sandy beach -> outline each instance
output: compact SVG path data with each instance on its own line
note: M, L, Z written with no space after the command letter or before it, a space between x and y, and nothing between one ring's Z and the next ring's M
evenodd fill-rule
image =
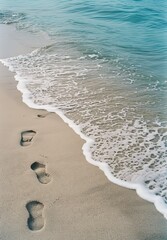
M0 123L0 131L1 135L0 144L0 214L0 240L28 240L32 239L37 240L98 240L167 240L167 220L155 209L154 205L138 197L135 191L123 188L111 183L99 169L86 161L82 151L83 140L66 124L55 114L40 110L31 109L22 102L21 94L16 87L17 83L14 79L14 74L9 72L7 68L0 64L0 110L1 114ZM0 44L0 58L3 58L31 51L37 47L42 45L42 39L39 41L38 37L16 31L13 27L0 25L0 30L1 35Z

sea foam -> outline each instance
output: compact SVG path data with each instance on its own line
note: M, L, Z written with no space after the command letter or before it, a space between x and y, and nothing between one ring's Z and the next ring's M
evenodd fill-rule
M106 77L107 60L89 55L85 56L71 55L67 50L67 54L63 56L58 50L51 46L52 50L50 52L50 47L39 49L27 55L0 60L11 71L16 73L15 78L18 82L17 86L18 90L22 92L22 99L29 107L37 109L44 109L50 112L54 112L60 116L85 142L82 149L87 161L92 164L99 167L111 182L130 189L135 189L138 195L144 199L154 203L156 209L160 212L167 218L166 171L167 171L166 156L166 141L167 131L166 127L162 122L157 120L156 114L152 115L142 111L141 105L148 105L152 100L148 92L153 91L149 86L141 90L137 84L129 90L130 82L128 79L129 75L119 75L124 77L128 80L121 86L121 78L118 77L118 69L114 66L111 70L112 74L112 78L108 71ZM110 81L105 80L110 77ZM143 102L140 101L147 100Z

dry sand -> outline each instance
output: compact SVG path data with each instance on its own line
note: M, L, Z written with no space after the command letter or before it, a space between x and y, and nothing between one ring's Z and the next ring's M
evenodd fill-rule
M113 184L107 180L102 171L86 162L81 150L83 142L56 114L28 108L21 100L21 94L16 89L16 83L12 74L4 66L0 65L0 151L0 240L48 240L167 240L167 222L162 215L157 212L153 205L139 198L134 191L123 188ZM17 33L12 27L0 26L1 39L0 52L0 58L7 56L24 52L38 46L34 44L34 37L26 44L25 34ZM20 45L23 41L25 45ZM6 47L10 44L10 48ZM2 41L2 38L7 40Z

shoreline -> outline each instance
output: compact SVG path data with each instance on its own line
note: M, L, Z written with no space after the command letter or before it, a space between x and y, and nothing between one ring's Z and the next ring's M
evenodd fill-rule
M40 110L28 108L21 100L21 95L16 89L16 82L12 74L5 67L1 66L1 111L3 116L1 120L2 132L1 156L2 174L1 189L5 189L3 192L3 200L1 204L2 219L3 219L1 228L3 230L1 238L10 240L14 235L17 240L24 236L24 239L30 239L34 236L37 239L69 239L128 239L154 239L161 240L166 239L166 231L167 225L166 221L154 208L153 204L140 199L134 191L122 188L109 182L102 172L97 168L87 163L84 158L82 151L83 141L57 115ZM25 206L28 202L33 200L42 202L44 205L45 227L37 232L29 230L27 224L28 213ZM46 169L50 174L52 181L45 185L40 183L31 168L31 164L37 161L41 162L46 165ZM19 144L22 131L32 130L36 133L31 145L24 147ZM5 205L8 202L12 203L6 216ZM22 51L19 46L16 39L15 50ZM15 42L17 34L15 30L14 40L9 40ZM4 101L7 108L4 109ZM13 221L16 217L17 221Z
M35 109L40 109L57 114L76 134L80 136L85 142L82 147L83 153L87 161L94 166L98 167L111 182L125 188L135 190L137 195L143 199L152 203L153 203L158 212L160 212L167 220L167 208L162 199L157 196L153 194L146 188L144 184L140 183L134 183L126 181L120 179L115 177L111 173L110 169L107 163L96 161L92 158L90 150L91 146L94 142L91 138L87 137L80 129L80 126L76 125L72 120L68 119L62 111L51 105L43 105L41 106L35 103L31 99L31 92L27 89L26 84L26 80L20 76L20 73L16 71L14 77L17 82L17 89L21 92L22 96L22 101L29 107ZM48 37L43 39L46 41L41 41L40 34L31 34L27 32L23 31L20 31L16 33L15 29L11 28L10 27L10 31L15 32L15 34L20 33L16 40L24 43L23 48L19 54L15 52L14 56L23 55L22 51L27 53L33 53L33 50L38 50L42 47L48 46L51 42ZM3 64L3 65L8 67L11 72L15 72L8 61L2 59L0 60ZM5 26L1 26L4 32L6 30ZM24 32L24 41L23 41L22 37ZM18 50L17 46L14 50ZM26 50L28 46L29 51ZM27 43L27 39L29 40ZM13 46L12 49L13 51ZM3 44L3 40L2 41Z

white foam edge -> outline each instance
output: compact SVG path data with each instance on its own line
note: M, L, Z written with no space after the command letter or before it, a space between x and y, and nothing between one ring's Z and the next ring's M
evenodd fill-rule
M83 153L87 161L88 162L93 165L98 167L99 169L103 171L105 175L108 179L110 181L113 183L126 188L136 190L137 195L143 199L153 203L158 212L160 212L167 220L167 206L163 201L161 197L153 194L147 189L143 186L145 185L141 183L140 184L132 183L128 182L118 179L111 174L108 164L106 163L93 160L91 154L90 150L90 146L94 143L94 140L88 137L81 132L80 126L75 124L72 120L68 119L60 109L58 108L53 107L49 105L43 105L41 106L32 102L30 98L31 94L31 93L26 87L25 82L22 77L20 77L19 73L14 71L14 70L7 61L6 59L0 59L0 62L4 64L7 68L8 67L11 72L15 72L15 76L14 77L17 82L18 82L17 87L17 88L22 94L22 101L31 108L36 109L40 109L45 110L49 112L53 112L57 114L69 127L73 129L75 133L79 135L85 142L82 147Z

